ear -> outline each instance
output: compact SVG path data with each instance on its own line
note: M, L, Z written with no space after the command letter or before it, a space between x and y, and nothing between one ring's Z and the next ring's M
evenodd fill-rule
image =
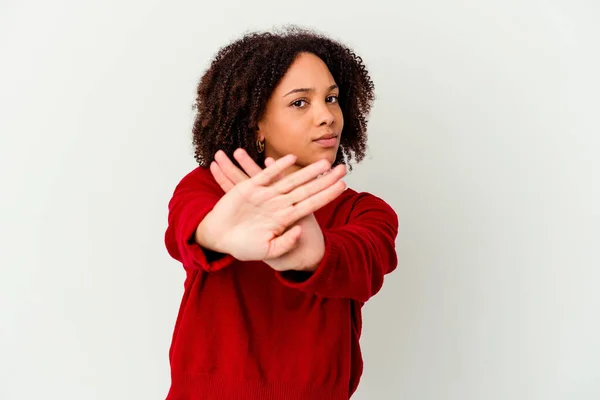
M260 127L256 127L255 129L256 139L262 141L266 140L265 139L265 138L261 130L260 131Z
M265 136L266 130L265 128L263 119L259 119L261 120L256 121L256 124L254 128L254 131L256 134L257 139L265 140Z

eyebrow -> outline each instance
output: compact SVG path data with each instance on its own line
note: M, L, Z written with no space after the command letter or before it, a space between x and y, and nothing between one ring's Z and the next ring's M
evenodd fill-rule
M294 93L305 92L310 92L316 90L313 88L298 88L292 90L283 96L284 97ZM330 91L338 88L338 85L336 84L332 85L328 88L328 91Z

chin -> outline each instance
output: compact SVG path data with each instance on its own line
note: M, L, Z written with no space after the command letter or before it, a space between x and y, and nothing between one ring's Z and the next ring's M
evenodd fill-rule
M338 154L339 147L335 147L337 148L330 150L332 151L327 154L327 159L333 164L335 161L337 157L337 152Z
M307 166L311 164L319 161L325 158L332 165L335 161L337 156L337 148L335 149L326 149L326 151L322 151L316 152L307 156L302 162L298 163L303 166Z
M337 153L337 151L329 151L326 153L320 154L315 157L312 158L314 158L312 162L316 162L320 160L325 159L332 163L335 161Z

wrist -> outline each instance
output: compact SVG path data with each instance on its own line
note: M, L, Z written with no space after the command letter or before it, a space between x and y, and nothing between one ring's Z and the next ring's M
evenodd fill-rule
M210 233L207 228L210 224L210 220L211 212L209 212L203 219L200 223L196 229L194 237L195 242L204 249L220 253L226 253L217 244L213 239L215 235Z
M317 270L318 267L320 263L320 261L307 266L297 270L300 271L311 273Z
M316 271L321 263L325 254L324 247L318 252L318 254L310 260L304 260L298 267L294 268L294 270L303 272L312 273Z

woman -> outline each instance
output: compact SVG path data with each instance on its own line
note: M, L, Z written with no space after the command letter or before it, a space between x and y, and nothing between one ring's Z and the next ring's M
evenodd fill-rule
M251 33L221 49L198 85L196 106L198 113L192 130L198 167L185 176L177 186L171 199L165 242L171 256L182 263L186 271L185 291L176 323L170 353L172 383L167 399L328 399L348 399L357 389L363 366L359 343L362 305L382 288L384 275L396 269L395 240L399 223L393 209L378 197L346 188L343 180L348 160L362 161L366 146L366 121L374 96L374 86L360 58L340 43L311 32L293 29L280 33Z

